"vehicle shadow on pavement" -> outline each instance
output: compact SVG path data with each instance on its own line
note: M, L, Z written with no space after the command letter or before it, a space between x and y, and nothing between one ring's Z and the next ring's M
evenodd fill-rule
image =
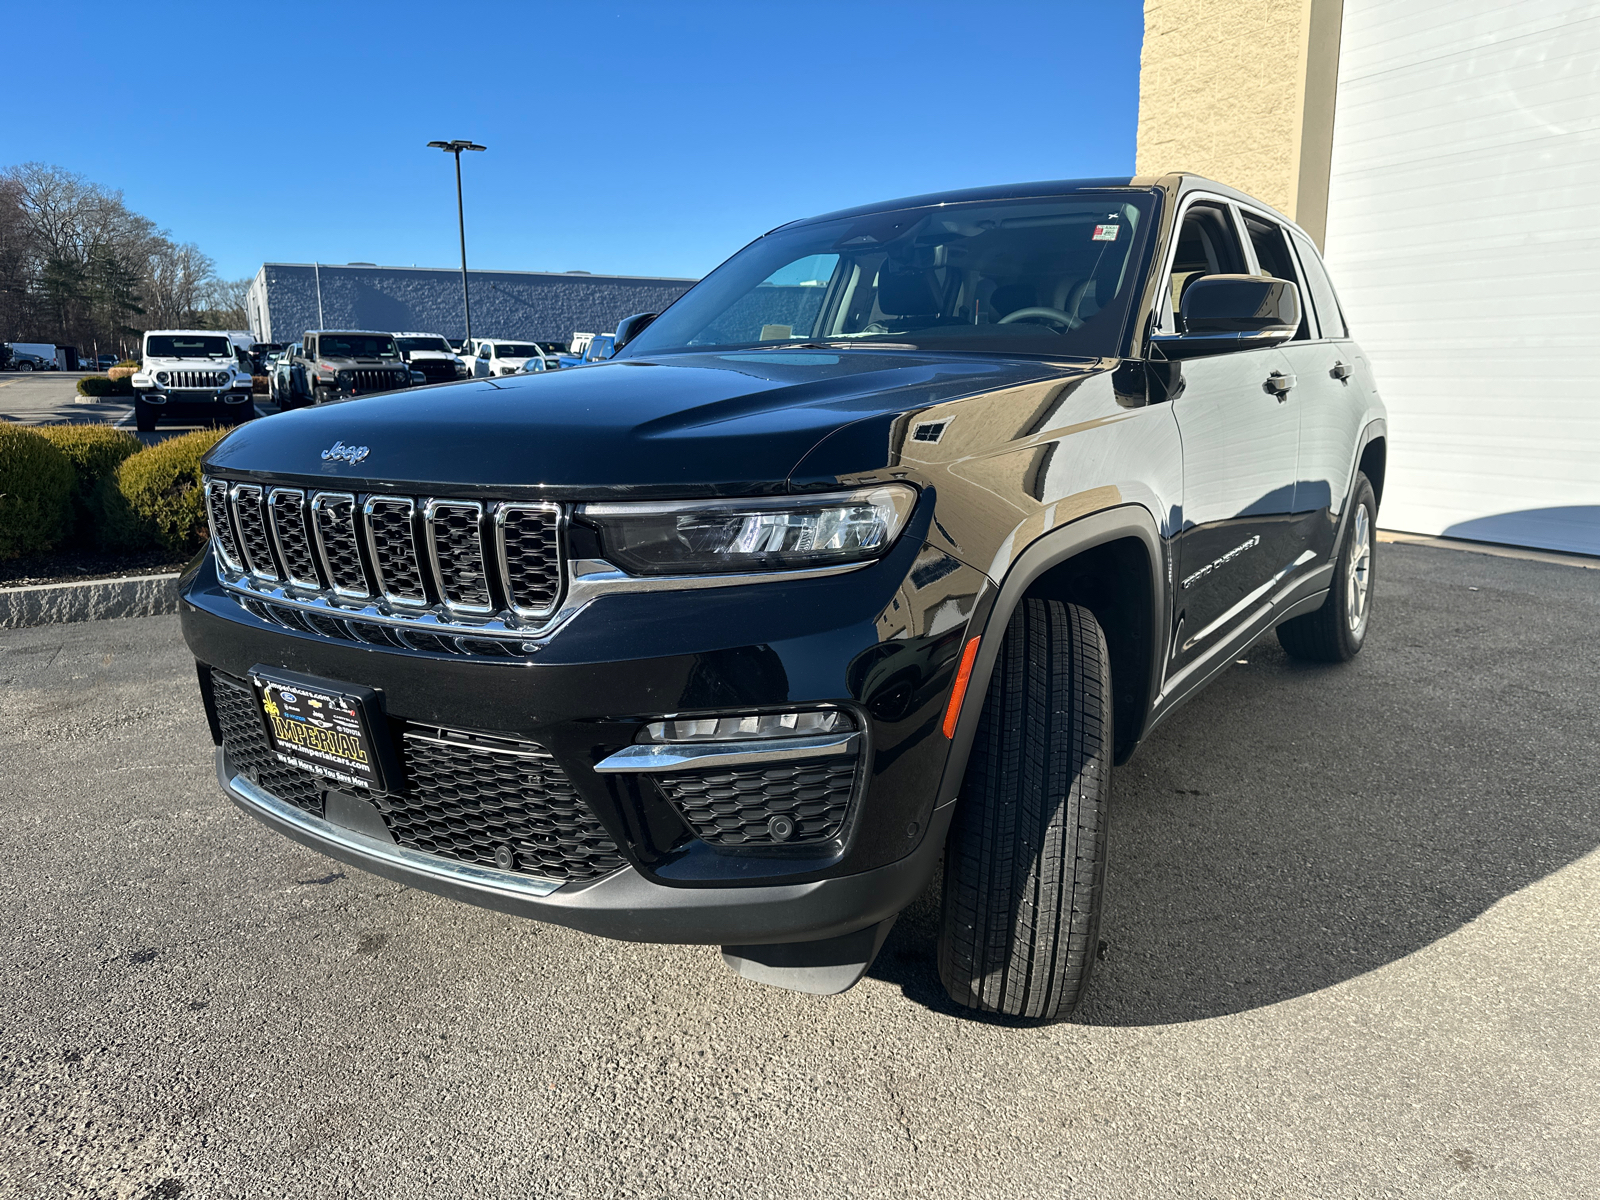
M1246 1011L1334 986L1407 956L1462 927L1497 902L1600 846L1600 754L1593 732L1600 724L1590 632L1600 610L1592 572L1416 547L1386 546L1385 603L1362 655L1342 667L1292 661L1270 637L1161 727L1114 778L1108 888L1101 935L1108 951L1072 1021L1117 1026L1175 1023ZM939 1012L974 1017L948 1000L937 978L938 880L902 916L871 973Z

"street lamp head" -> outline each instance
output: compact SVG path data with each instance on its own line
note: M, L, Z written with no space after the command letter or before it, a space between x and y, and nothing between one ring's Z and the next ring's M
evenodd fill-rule
M427 145L431 148L438 148L447 152L459 153L463 151L485 151L486 147L464 139L458 139L450 141L430 141Z

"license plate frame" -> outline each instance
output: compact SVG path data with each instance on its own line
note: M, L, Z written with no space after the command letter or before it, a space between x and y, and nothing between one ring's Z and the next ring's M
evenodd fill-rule
M272 753L280 762L315 774L332 786L356 787L369 792L386 792L399 778L379 693L371 688L258 664L249 671L259 713Z

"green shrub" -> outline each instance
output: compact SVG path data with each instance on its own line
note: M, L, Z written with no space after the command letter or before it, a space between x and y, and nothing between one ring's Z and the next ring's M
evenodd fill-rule
M227 430L203 430L162 441L129 457L101 481L94 498L98 542L103 548L132 550L157 546L175 553L187 553L201 548L207 535L207 521L201 487L200 462L207 451L226 434Z
M77 390L79 394L88 397L94 397L118 395L133 395L130 373L120 377L102 376L88 376L78 381Z
M66 456L74 468L76 480L71 504L75 541L94 542L94 528L100 518L93 500L99 483L125 460L142 449L142 443L131 432L104 424L79 424L40 427L37 431Z
M0 560L46 552L66 536L71 526L74 470L69 458L36 431L0 422Z

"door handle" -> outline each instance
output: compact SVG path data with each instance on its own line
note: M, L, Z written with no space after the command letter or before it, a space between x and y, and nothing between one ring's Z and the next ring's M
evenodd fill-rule
M1297 384L1296 376L1281 371L1273 370L1263 385L1264 390L1269 394L1275 395L1280 402L1286 401L1289 391Z
M1342 382L1348 381L1349 377L1353 374L1353 368L1341 361L1336 363L1329 371L1329 376Z

